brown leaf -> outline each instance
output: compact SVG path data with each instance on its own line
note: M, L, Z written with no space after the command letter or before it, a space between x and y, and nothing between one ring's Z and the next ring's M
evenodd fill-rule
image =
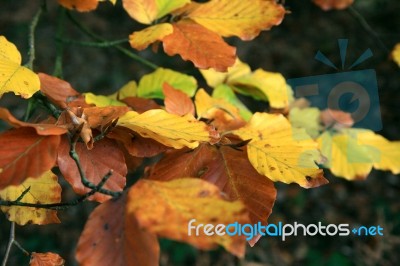
M353 4L354 0L313 0L313 2L325 11L327 11L333 9L337 9L339 10L344 9Z
M163 46L166 53L171 56L178 54L185 60L192 61L196 67L203 69L213 68L218 71L224 72L235 63L236 55L236 48L228 45L217 33L211 31L200 25L189 20L182 20L177 23L173 24L174 32L163 39Z
M61 135L67 133L68 131L67 127L59 125L52 124L40 123L39 124L23 122L15 118L7 109L3 108L0 107L0 119L1 119L5 121L12 126L16 128L23 127L30 127L35 129L37 134L40 135Z
M94 10L97 8L99 0L58 0L59 4L69 9L75 9L81 12L86 12Z
M106 136L108 137L120 141L131 155L137 157L152 157L166 151L168 147L152 139L143 137L131 130L127 128L123 127L116 127Z
M65 262L64 259L57 254L49 252L45 253L40 253L32 252L29 266L63 266Z
M192 101L187 94L186 94L181 91L174 88L170 85L168 83L164 83L163 86L163 92L165 96L164 102L166 110L170 113L179 115L184 116L182 115L190 114L195 115L195 110L194 105Z
M161 109L161 108L155 101L151 99L147 99L138 97L127 97L121 100L121 101L128 105L130 107L135 111L139 113L142 113L152 109Z
M92 107L84 108L83 111L83 115L91 128L96 128L100 126L103 128L106 125L110 123L114 120L118 118L130 110L130 108L125 106L109 106L105 107Z
M229 199L234 200L238 199L242 200L250 214L250 219L252 223L262 222L266 223L268 218L272 211L276 196L276 190L272 181L258 173L252 166L247 158L246 149L240 150L236 150L231 147L223 146L219 148L207 144L203 144L193 151L187 150L176 150L169 153L151 168L148 178L156 180L166 181L187 176L199 177L214 184L228 195Z
M77 247L76 258L80 265L85 266L107 266L111 265L122 266L154 266L159 264L159 246L157 238L154 234L140 228L136 219L133 215L126 215L125 209L126 197L124 196L116 200L110 200L98 206L91 214L80 237Z
M20 185L26 178L30 177L37 178L46 171L51 169L56 163L57 152L60 142L60 136L56 135L44 136L37 135L33 128L24 128L13 129L3 132L0 136L0 190L10 185Z
M96 186L111 169L113 173L102 188L114 191L122 191L126 182L125 177L127 173L127 168L124 159L123 153L119 148L116 142L110 139L105 138L97 142L96 142L92 150L88 150L84 144L79 141L76 145L76 151L79 156L80 162L87 179ZM82 184L79 172L75 162L69 155L70 147L68 140L63 138L59 148L57 161L61 172L66 180L70 183L76 193L81 194L85 194L91 190ZM110 198L110 196L98 193L96 193L88 199L94 200L99 202L103 202Z
M53 103L58 106L62 108L66 108L70 102L76 99L80 95L77 91L71 87L70 83L52 76L48 75L44 73L40 73L38 74L41 84L40 89L43 94Z

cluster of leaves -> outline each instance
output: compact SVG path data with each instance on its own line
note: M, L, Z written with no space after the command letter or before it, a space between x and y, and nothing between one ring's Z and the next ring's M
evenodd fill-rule
M112 95L81 94L65 81L44 73L36 73L21 65L21 55L15 46L4 37L0 36L0 95L10 91L45 108L47 115L34 118L34 122L20 121L4 108L0 108L0 118L14 127L0 134L0 207L9 220L21 225L59 223L56 211L89 200L101 203L92 213L78 242L76 257L80 265L157 265L159 260L158 236L189 243L201 249L210 249L220 245L230 252L240 257L244 255L246 242L244 236L188 236L186 223L194 217L201 224L256 223L266 223L271 213L277 193L273 182L296 183L305 188L313 188L328 183L321 168L328 168L336 175L350 180L366 178L372 168L400 173L400 142L392 142L368 130L351 128L353 122L349 114L332 110L321 111L308 105L303 99L293 100L291 89L281 74L268 72L262 69L252 71L250 67L236 58L235 48L226 44L222 37L236 36L248 41L282 21L286 9L274 1L260 0L256 1L214 0L201 4L187 0L172 1L156 0L123 0L123 5L129 15L140 23L153 25L131 35L129 41L132 47L140 50L160 42L168 55L178 54L198 67L212 90L211 96L203 89L198 89L196 78L168 69L160 68L136 81L131 81ZM55 166L79 197L75 202L61 202L61 189L54 171ZM126 188L126 175L143 165L143 158L157 158L156 162L146 167L145 175L131 186ZM88 11L97 8L98 0L58 0L61 5L81 11ZM31 265L63 265L63 260L58 255L33 253ZM238 93L269 104L269 111L254 113L240 101ZM324 9L345 7L353 1L314 1ZM257 236L248 242L253 245L259 240Z

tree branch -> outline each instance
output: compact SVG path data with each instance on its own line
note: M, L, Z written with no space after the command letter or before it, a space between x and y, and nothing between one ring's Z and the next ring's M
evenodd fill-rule
M14 239L15 239L15 223L13 222L11 222L11 224L9 240L6 251L4 258L2 262L2 266L6 266L8 259L8 258L10 254Z
M91 42L79 41L68 39L55 38L58 39L56 40L65 44L69 44L76 45L92 47L101 48L106 48L118 45L119 44L126 43L130 40L126 39L124 39L112 41L96 42Z
M30 69L33 69L33 63L35 59L35 33L36 27L39 21L41 15L43 11L43 7L41 7L36 13L31 22L29 29L29 53L28 51L29 57L27 64L26 62L26 67Z

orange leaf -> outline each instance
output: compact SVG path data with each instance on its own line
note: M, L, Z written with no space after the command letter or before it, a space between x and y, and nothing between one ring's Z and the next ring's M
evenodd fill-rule
M40 135L60 135L64 134L68 132L68 129L64 126L57 126L59 125L40 123L41 124L29 123L23 122L15 118L7 109L3 108L0 107L0 118L8 123L12 126L16 128L23 127L30 127L35 129L37 134Z
M78 155L84 172L88 180L96 186L111 169L113 173L102 188L114 191L122 191L126 182L125 177L127 173L127 168L124 159L123 153L119 148L116 142L110 139L105 138L97 142L96 142L92 150L88 150L84 144L79 141L76 145L76 151ZM59 148L57 161L61 172L66 180L70 183L76 193L81 194L85 194L91 190L82 184L79 172L75 162L69 155L70 147L68 140L64 137ZM110 198L110 196L98 193L96 193L88 199L94 200L99 202L103 202Z
M325 11L327 11L333 9L337 9L339 10L344 9L348 7L353 4L354 0L313 0L313 2Z
M49 252L45 253L40 253L32 252L30 262L30 266L63 266L65 262L62 257L61 257L57 254Z
M199 177L214 184L232 200L242 200L250 214L250 219L252 223L262 222L266 223L268 218L272 211L276 196L276 191L273 182L258 173L250 163L247 157L247 153L245 147L241 152L230 147L223 146L219 148L204 144L192 151L185 150L178 150L170 152L151 168L149 178L155 180L166 181L187 176Z
M71 87L70 83L52 76L48 75L44 73L40 73L38 74L40 81L41 85L40 89L43 94L53 103L58 106L62 108L67 108L68 103L76 99L80 95L77 91Z
M106 107L92 107L84 108L83 111L83 115L91 128L96 128L100 126L103 127L121 116L131 109L125 106L108 106Z
M186 94L181 91L174 88L170 85L168 83L164 83L163 86L163 92L165 96L164 103L167 111L172 114L176 114L182 116L189 114L195 115L195 110L194 105L192 101L187 94Z
M237 0L213 0L203 4L194 4L198 7L192 10L188 15L188 17L206 28L215 32L224 37L237 36L243 40L251 40L259 35L260 31L270 29L272 26L280 24L285 14L285 9L274 1L256 0L249 1ZM186 8L190 11L190 6Z
M152 139L143 137L131 130L127 128L123 127L116 127L106 137L113 139L120 141L127 150L130 155L137 157L152 157L166 151L168 147Z
M30 128L20 128L9 130L0 134L0 190L10 185L20 185L26 178L30 177L37 178L46 171L51 169L55 165L57 154L57 150L60 143L60 136L56 135L44 136L37 135L34 129Z
M197 178L183 178L167 182L163 182L141 179L129 191L127 201L127 215L136 217L140 225L159 236L189 243L199 248L206 249L214 248L216 244L220 244L226 249L233 254L240 257L244 256L245 246L245 239L243 235L239 236L219 235L215 234L211 235L207 235L202 232L197 235L189 234L188 229L188 222L194 218L198 224L222 224L226 225L237 222L241 224L249 223L248 214L240 201L231 202L224 199L221 194L220 190L213 184Z
M131 266L135 265L146 266L158 265L159 261L159 248L158 241L155 235L140 228L136 219L133 215L126 215L125 209L126 197L124 196L116 200L110 200L98 206L91 214L80 237L77 247L76 258L80 265L85 266L98 266L121 265Z
M58 0L59 4L68 9L75 9L81 12L87 12L96 9L98 5L98 1L100 0Z
M178 54L185 60L189 60L193 62L195 66L202 69L213 68L218 71L227 71L228 67L232 66L235 62L236 58L236 48L228 45L218 34L207 29L200 25L189 20L183 20L173 24L174 29L173 33L167 36L163 40L163 46L166 53L171 56Z

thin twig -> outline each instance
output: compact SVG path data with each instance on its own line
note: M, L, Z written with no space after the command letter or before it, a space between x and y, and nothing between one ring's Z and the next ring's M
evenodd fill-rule
M383 42L379 36L372 28L363 16L352 6L351 5L348 9L351 14L356 18L364 29L377 40L382 49L386 51L384 52L390 53L390 51Z
M151 62L145 59L126 49L119 45L114 45L116 46L111 46L118 50L122 53L142 64L152 69L156 69L159 67L158 66ZM97 35L90 30L73 17L70 12L69 13L68 11L67 16L74 25L84 33L93 39L100 42L108 42L108 41Z
M41 7L36 13L31 22L29 29L29 53L28 51L29 57L27 64L26 62L26 67L30 69L33 69L33 63L35 59L35 33L36 27L38 23L43 10L43 7Z
M6 251L2 264L2 266L6 266L11 250L15 237L15 223L13 222L11 222L11 224L9 240Z
M128 39L124 39L112 41L98 42L94 42L78 41L69 39L65 39L55 38L58 39L56 40L65 44L69 44L76 45L92 47L101 48L106 48L118 45L118 44L127 43L128 41Z

